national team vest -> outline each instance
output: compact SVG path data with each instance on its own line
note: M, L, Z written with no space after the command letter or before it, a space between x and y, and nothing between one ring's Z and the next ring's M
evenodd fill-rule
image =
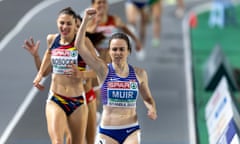
M50 49L51 53L51 61L53 69L53 73L58 74L65 74L66 70L70 69L72 69L66 66L72 64L70 63L77 64L79 69L80 70L85 70L86 68L86 64L78 53L77 49L74 47L74 43L75 37L74 39L70 44L66 45L61 45L60 42L60 35L58 35L54 41Z
M139 88L139 83L135 74L134 68L130 65L129 66L129 74L128 76L124 78L117 76L112 64L108 64L108 70L109 68L108 74L101 88L101 96L103 105L105 105L115 107L131 108L135 108L136 107L136 103L139 91L138 86Z

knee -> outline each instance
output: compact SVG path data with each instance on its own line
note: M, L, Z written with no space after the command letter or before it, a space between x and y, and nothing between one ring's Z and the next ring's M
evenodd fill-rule
M60 136L62 135L58 135L50 133L49 136L50 134L51 143L54 144L63 144L64 142L64 135ZM70 138L70 134L69 137L68 135L66 136L68 140L69 139L70 141L71 136Z
M52 142L52 144L63 144L65 142L59 138L60 139L57 138L55 138L51 140Z

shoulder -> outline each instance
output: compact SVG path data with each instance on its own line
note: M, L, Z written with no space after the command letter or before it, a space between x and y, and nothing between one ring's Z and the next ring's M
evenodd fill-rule
M138 79L141 80L146 78L147 74L145 69L138 67L133 67L133 68Z
M121 18L117 15L109 15L109 17L110 17L116 21L121 21Z
M50 41L50 43L59 35L57 34L48 34L47 37L47 42L49 43Z
M134 67L135 73L138 81L141 86L146 84L147 82L148 84L148 76L146 70L142 68L136 67Z
M47 38L47 42L48 48L50 47L55 39L59 34L48 34L46 40Z
M117 26L122 26L123 24L122 20L119 16L115 15L113 15L111 16Z
M148 81L148 78L146 70L142 68L138 67L133 67L135 72L135 74L140 85L141 85Z

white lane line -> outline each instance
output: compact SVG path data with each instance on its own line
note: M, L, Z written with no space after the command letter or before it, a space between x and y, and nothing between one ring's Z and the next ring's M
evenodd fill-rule
M195 144L197 143L196 138L196 128L194 112L194 95L193 90L192 71L192 59L191 48L190 31L189 23L188 25L189 15L192 11L193 12L197 15L196 16L207 11L210 11L211 9L211 2L208 2L197 6L193 8L189 11L188 15L186 15L183 21L182 27L183 29L183 36L184 50L185 70L186 84L186 88L188 113L188 120L189 136L189 140L191 144ZM240 3L238 0L234 0L231 2L236 5Z
M0 144L5 144L13 130L25 112L27 108L28 108L38 91L36 88L32 88L28 94L25 98L23 102L18 109L16 113L7 126L4 131L0 138ZM46 78L43 80L43 84L45 82Z
M10 32L10 33L7 34L0 43L0 52L4 49L9 42L17 35L32 18L37 14L44 9L57 2L61 0L44 0L44 1L40 3L34 7L25 15L24 16ZM5 144L10 135L17 124L19 120L20 120L24 113L31 103L38 91L36 88L32 88L29 92L27 96L25 98L23 102L20 106L16 112L14 116L9 123L3 132L3 133L0 138L0 144ZM45 82L47 78L44 78L42 82L44 83Z
M211 3L207 2L209 3L202 4L195 7L191 10L186 15L183 20L182 24L183 34L184 53L185 72L186 84L186 94L188 119L189 141L191 144L195 144L197 143L196 134L196 121L194 111L195 108L194 103L193 83L192 74L192 63L191 44L190 32L189 21L189 15L193 12L197 15L195 16L199 15L199 14L210 10Z
M109 0L109 2L107 3L111 4L123 1L124 0Z
M191 51L189 34L189 30L188 21L189 17L187 14L183 20L183 34L184 52L184 56L185 70L186 88L186 97L187 109L188 127L188 132L189 142L192 144L196 144L196 133L195 126L194 105L193 85L192 78L192 74L191 69L192 71L191 55Z
M44 0L44 1L40 3L34 7L27 13L23 16L23 17L11 31L1 40L0 45L0 52L4 49L9 42L21 31L24 27L34 16L45 8L61 0Z
M54 0L48 1L50 0L44 0L44 1L40 3L34 7L25 15L24 16L10 32L4 37L0 43L0 52L4 49L9 42L23 29L25 25L26 24L37 14L44 9L57 2L62 0ZM0 138L0 144L5 144L13 130L31 103L38 91L37 89L33 87L29 92L25 98L23 102L20 106L16 112L14 116L9 123L3 132L3 133ZM111 4L122 1L123 0L113 0L108 3ZM44 78L42 82L43 84L48 79L46 78Z
M44 1L34 7L27 13L23 16L23 17L11 31L0 41L0 52L4 49L9 42L17 35L30 20L38 13L45 8L59 1L62 1L60 0L44 0ZM124 0L110 0L109 3L110 4L116 3ZM4 0L0 0L0 2L2 1Z

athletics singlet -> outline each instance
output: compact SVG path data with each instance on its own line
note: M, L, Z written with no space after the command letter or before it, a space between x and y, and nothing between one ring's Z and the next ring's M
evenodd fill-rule
M85 70L86 66L85 62L83 60L80 55L79 55L77 50L74 46L74 42L75 38L70 44L66 45L62 45L58 42L60 42L60 35L58 35L54 41L54 42L50 49L51 53L51 61L53 68L53 73L58 74L65 74L66 70L72 69L66 66L72 64L70 63L77 64L79 69L81 70Z
M103 24L99 24L96 29L96 32L102 32L103 34L106 38L103 40L102 40L100 44L98 44L97 48L100 49L104 49L108 48L109 39L113 33L115 33L119 31L117 27L116 26L115 22L114 17L109 15L108 18L107 22Z
M101 96L103 105L111 106L113 107L117 107L132 108L136 107L136 103L139 91L138 89L139 83L136 77L134 69L130 64L129 67L129 74L128 76L124 78L117 76L112 64L108 64L108 74L101 88Z

